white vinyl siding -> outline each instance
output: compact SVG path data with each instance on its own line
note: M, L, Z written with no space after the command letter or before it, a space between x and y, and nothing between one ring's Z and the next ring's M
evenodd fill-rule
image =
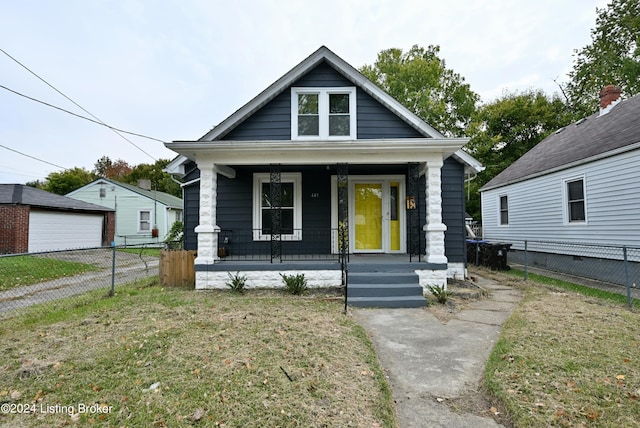
M102 243L103 222L104 214L88 214L47 211L39 211L31 210L29 218L29 235L28 252L100 247Z
M515 240L534 240L565 241L637 246L640 241L640 171L640 151L636 150L587 164L522 182L482 192L483 234L486 239L506 241ZM568 222L565 192L566 182L578 177L583 178L585 185L585 211L589 222ZM499 227L499 195L509 194L509 228Z

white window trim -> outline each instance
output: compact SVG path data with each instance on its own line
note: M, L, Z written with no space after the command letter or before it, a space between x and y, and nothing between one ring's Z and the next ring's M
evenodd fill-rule
M291 87L291 140L357 140L356 100L356 87ZM318 94L319 130L319 136L298 136L298 94ZM329 94L349 94L350 135L346 136L329 136Z
M497 200L497 225L500 227L508 227L510 223L510 215L509 198L508 194L499 194ZM507 223L502 223L502 214L501 199L506 196L507 204Z
M153 214L152 210L148 209L144 209L142 210L138 210L137 217L137 233L146 233L151 234L152 232L153 226L152 222ZM149 229L147 230L143 230L141 229L141 225L142 221L141 216L142 213L149 213L149 219L148 221L149 225Z
M587 185L586 178L584 174L576 176L568 177L563 179L563 187L562 191L563 199L563 221L564 225L571 226L582 226L588 223L587 200ZM569 200L568 189L568 184L571 182L577 181L582 179L583 189L583 194L584 212L585 220L579 221L571 221L570 216Z
M302 240L302 173L281 173L281 183L294 183L294 207L293 224L294 234L281 234L281 240L294 241L298 241ZM262 234L262 184L270 182L270 173L254 173L253 178L253 239L256 241L267 241L271 239L271 234Z

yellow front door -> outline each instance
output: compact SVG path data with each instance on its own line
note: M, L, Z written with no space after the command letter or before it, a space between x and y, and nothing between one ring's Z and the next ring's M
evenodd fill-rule
M355 183L354 188L354 208L355 240L354 247L355 251L382 251L382 243L383 233L382 224L383 206L382 183Z

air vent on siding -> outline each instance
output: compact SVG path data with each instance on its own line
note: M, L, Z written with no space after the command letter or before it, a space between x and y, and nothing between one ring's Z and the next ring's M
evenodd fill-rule
M99 190L99 194L100 198L102 198L106 197L106 188L100 188Z

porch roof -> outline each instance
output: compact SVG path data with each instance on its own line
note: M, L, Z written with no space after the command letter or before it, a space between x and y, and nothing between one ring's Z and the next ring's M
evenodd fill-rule
M468 138L414 138L410 139L380 139L333 141L301 141L279 140L241 141L220 140L210 141L177 141L165 144L167 147L196 162L207 161L222 165L262 165L271 163L290 164L362 163L377 164L436 161L445 159L455 154L468 142Z

